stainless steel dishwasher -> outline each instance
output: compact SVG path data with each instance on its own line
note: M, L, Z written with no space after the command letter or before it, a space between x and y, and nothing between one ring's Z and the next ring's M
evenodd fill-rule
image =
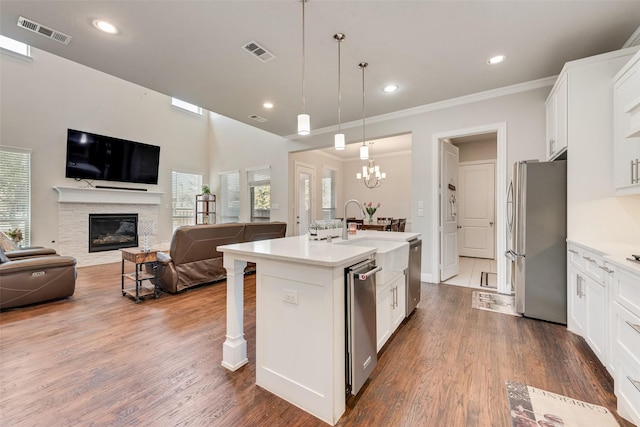
M414 239L409 242L409 255L408 270L406 273L406 282L407 286L406 299L406 316L408 317L416 307L420 301L421 295L421 263L422 241L419 239Z
M346 393L347 397L351 394L356 396L377 364L376 337L376 272L381 271L381 267L377 267L374 260L367 260L345 269L345 296L346 300L345 309L346 319L345 323L346 355L345 371Z

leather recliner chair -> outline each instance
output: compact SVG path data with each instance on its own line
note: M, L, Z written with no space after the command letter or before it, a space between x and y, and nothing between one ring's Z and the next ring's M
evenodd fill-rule
M55 250L47 248L32 248L5 252L0 247L0 309L14 308L68 297L74 294L77 274L75 258L67 256L59 256Z

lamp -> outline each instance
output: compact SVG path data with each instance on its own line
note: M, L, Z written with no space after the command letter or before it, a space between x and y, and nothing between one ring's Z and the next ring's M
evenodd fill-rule
M148 235L155 235L155 222L152 220L139 220L138 223L138 234L143 236L143 240L142 251L145 252L149 252L150 250L148 239Z
M297 115L298 135L309 135L310 131L310 116L306 114L305 91L305 3L309 0L301 0L302 4L302 108L302 114Z
M341 33L336 33L333 37L338 43L338 133L334 137L334 148L337 150L345 150L345 137L341 130L341 49L340 49L342 41L346 38L345 34Z
M365 132L365 69L369 64L365 62L361 62L359 65L362 71L362 98L363 124L362 128L363 132L363 138L362 145L360 148L360 160L368 160L369 156L369 149L366 145Z

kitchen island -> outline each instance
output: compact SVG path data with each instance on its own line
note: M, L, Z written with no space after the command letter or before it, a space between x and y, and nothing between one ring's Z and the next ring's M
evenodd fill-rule
M309 240L307 235L221 246L217 249L224 253L224 266L227 270L227 332L223 350L222 365L233 372L248 363L246 342L243 330L243 281L246 262L256 262L256 384L264 388L332 425L338 421L345 409L345 268L375 257L376 248L354 244L340 244L342 239L334 239L333 243ZM408 241L419 237L419 233L403 233L360 231L352 239L373 238L380 240Z

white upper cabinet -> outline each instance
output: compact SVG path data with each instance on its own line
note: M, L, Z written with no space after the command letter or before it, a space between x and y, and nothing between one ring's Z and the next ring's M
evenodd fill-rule
M619 195L640 194L640 51L626 64L614 78L614 110L613 114L614 126L614 151L613 166L615 194Z
M547 142L546 140L547 159L551 160L556 158L566 150L568 145L568 103L567 80L567 73L563 73L556 82L546 102L546 119L547 123L546 134Z

